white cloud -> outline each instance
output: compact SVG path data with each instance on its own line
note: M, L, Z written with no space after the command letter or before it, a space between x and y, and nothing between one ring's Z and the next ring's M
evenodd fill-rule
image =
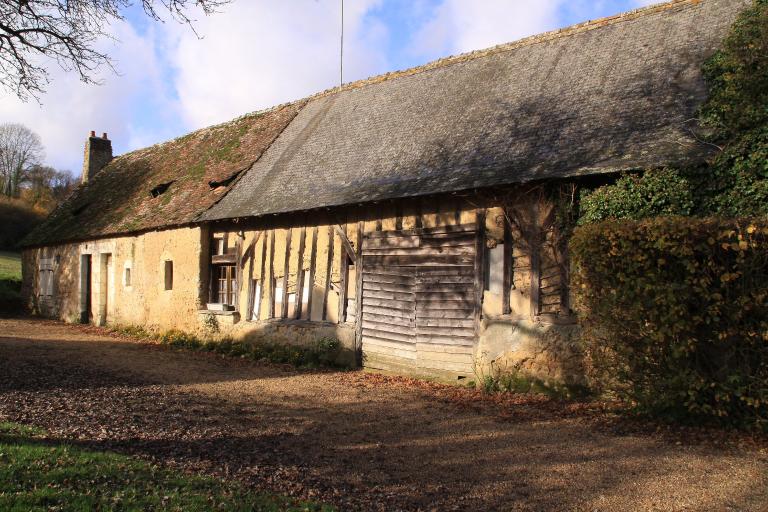
M564 0L539 0L526 2L505 0L487 0L467 2L466 0L444 0L435 11L435 15L422 28L414 37L411 51L415 54L429 58L452 54L456 54L492 46L555 28L558 20L557 9Z
M184 29L176 29L176 48L173 60L176 72L176 83L181 111L188 125L197 127L223 121L248 112L299 98L338 84L339 77L340 13L338 0L295 0L291 2L276 2L269 0L245 1L228 5L226 11L199 21L196 29L205 38L199 39ZM382 0L359 0L347 3L345 15L345 82L387 70L383 41L388 37L384 25L366 19L365 14Z
M46 94L41 97L40 104L32 100L25 103L8 94L0 98L0 122L16 122L24 124L41 136L48 156L47 163L79 174L81 169L83 145L89 131L108 132L115 145L115 151L119 153L128 149L134 128L131 124L134 111L141 106L141 102L154 101L168 105L166 99L161 97L163 89L160 85L160 72L154 50L154 36L151 31L142 37L127 23L120 23L113 26L113 32L119 42L106 41L99 44L113 56L119 76L104 68L100 74L102 85L90 85L80 82L75 74L65 72L54 64L49 68L51 80Z

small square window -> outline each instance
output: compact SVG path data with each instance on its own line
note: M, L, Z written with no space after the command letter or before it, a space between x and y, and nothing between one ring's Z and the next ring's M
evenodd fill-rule
M164 263L164 285L165 283L164 290L173 290L173 261L167 260Z

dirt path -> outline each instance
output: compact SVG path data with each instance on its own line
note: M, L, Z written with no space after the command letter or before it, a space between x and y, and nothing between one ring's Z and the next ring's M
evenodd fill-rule
M416 390L390 384L366 385L366 378L357 373L299 372L205 354L173 351L96 334L53 322L25 320L0 320L0 419L45 426L53 435L93 447L132 453L173 466L235 478L257 488L326 501L344 510L748 510L765 510L768 505L768 457L755 451L736 451L674 444L646 435L609 435L576 418L526 419L524 414L508 420L441 401Z

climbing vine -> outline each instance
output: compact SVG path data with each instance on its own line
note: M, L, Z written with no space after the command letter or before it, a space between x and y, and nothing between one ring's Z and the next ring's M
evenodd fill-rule
M704 130L702 142L718 151L705 165L691 168L647 170L639 174L623 176L614 184L583 192L581 198L580 224L588 224L611 218L636 219L670 215L735 217L768 215L768 0L756 0L737 19L719 51L704 64L703 73L709 88L709 97L699 111L699 123Z

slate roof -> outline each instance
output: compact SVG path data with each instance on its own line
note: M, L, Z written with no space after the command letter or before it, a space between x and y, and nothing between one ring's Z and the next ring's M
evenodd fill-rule
M738 11L748 3L743 0L679 0L447 60L382 79L358 84L312 98L271 147L229 194L200 218L208 220L253 216L555 178L690 163L707 157L708 149L691 135L691 121L707 93L701 73L702 64L719 46Z
M225 194L240 173L249 168L295 116L302 104L298 103L240 117L230 122L200 130L174 140L122 155L114 159L85 185L79 187L75 192L23 241L22 246L44 245L65 241L82 240L189 224ZM154 198L151 192L153 188L171 183L166 190Z
M125 234L206 221L280 213L532 181L699 162L711 151L694 137L696 111L707 95L700 69L719 46L737 14L751 0L676 0L666 3L528 38L523 40L348 84L304 99L118 157L77 192L23 242L28 246ZM166 192L155 198L150 195L151 188L173 182ZM214 189L211 181L227 183Z

